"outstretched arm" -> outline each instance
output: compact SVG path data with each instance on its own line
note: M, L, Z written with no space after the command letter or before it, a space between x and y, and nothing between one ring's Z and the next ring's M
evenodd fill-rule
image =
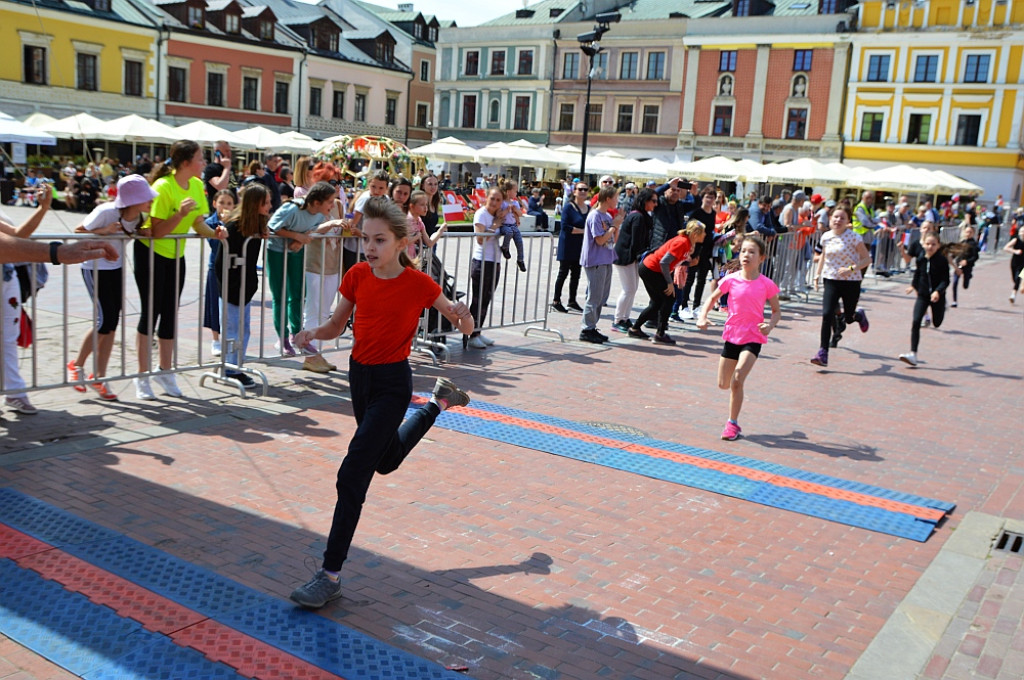
M469 335L473 333L475 326L475 322L467 305L461 301L452 303L442 292L437 298L431 306L439 311L443 315L464 335Z
M354 308L354 304L344 296L340 296L340 300L329 319L323 324L313 329L304 329L295 335L294 341L300 346L304 346L314 339L319 340L332 340L340 336Z

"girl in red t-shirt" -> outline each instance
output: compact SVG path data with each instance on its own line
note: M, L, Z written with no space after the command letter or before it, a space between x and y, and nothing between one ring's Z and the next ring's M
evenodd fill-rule
M704 224L696 220L690 220L684 228L655 251L649 254L643 259L639 268L639 275L649 296L649 304L637 319L628 332L631 337L647 338L648 334L641 329L648 320L658 319L657 331L654 337L654 342L668 344L676 344L666 333L675 293L673 270L678 266L685 266L692 263L690 259L695 245L701 243L705 236Z
M370 198L363 207L362 238L366 261L353 266L344 276L340 288L341 298L330 319L320 327L295 334L299 347L314 339L331 340L339 336L355 309L349 376L352 404L357 426L337 476L338 498L321 570L307 583L293 591L290 598L305 607L318 608L341 595L339 573L347 555L370 483L376 471L385 475L395 470L445 409L469 404L469 396L446 378L437 378L430 401L403 421L412 396L412 375L407 356L423 310L433 306L465 335L473 333L474 321L467 305L446 299L437 283L419 269L406 252L410 238L407 219L400 208L385 198Z

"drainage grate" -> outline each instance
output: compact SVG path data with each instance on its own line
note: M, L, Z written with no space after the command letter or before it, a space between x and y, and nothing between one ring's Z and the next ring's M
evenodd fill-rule
M1004 551L1017 554L1024 554L1024 535L1008 531L1003 531L996 540L995 546L994 550Z
M642 437L648 437L644 431L637 428L625 425L595 421L580 421L582 425L598 428L620 434L637 436Z

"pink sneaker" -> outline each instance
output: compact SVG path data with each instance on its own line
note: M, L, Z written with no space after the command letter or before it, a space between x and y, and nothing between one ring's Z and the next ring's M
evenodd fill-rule
M720 439L732 441L738 439L741 434L741 427L731 421L727 421Z

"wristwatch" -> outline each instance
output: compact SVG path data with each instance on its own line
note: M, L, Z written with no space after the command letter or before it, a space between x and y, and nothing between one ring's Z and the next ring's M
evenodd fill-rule
M61 264L58 258L58 248L63 244L59 241L51 241L49 244L49 248L50 260L53 265L59 265Z

